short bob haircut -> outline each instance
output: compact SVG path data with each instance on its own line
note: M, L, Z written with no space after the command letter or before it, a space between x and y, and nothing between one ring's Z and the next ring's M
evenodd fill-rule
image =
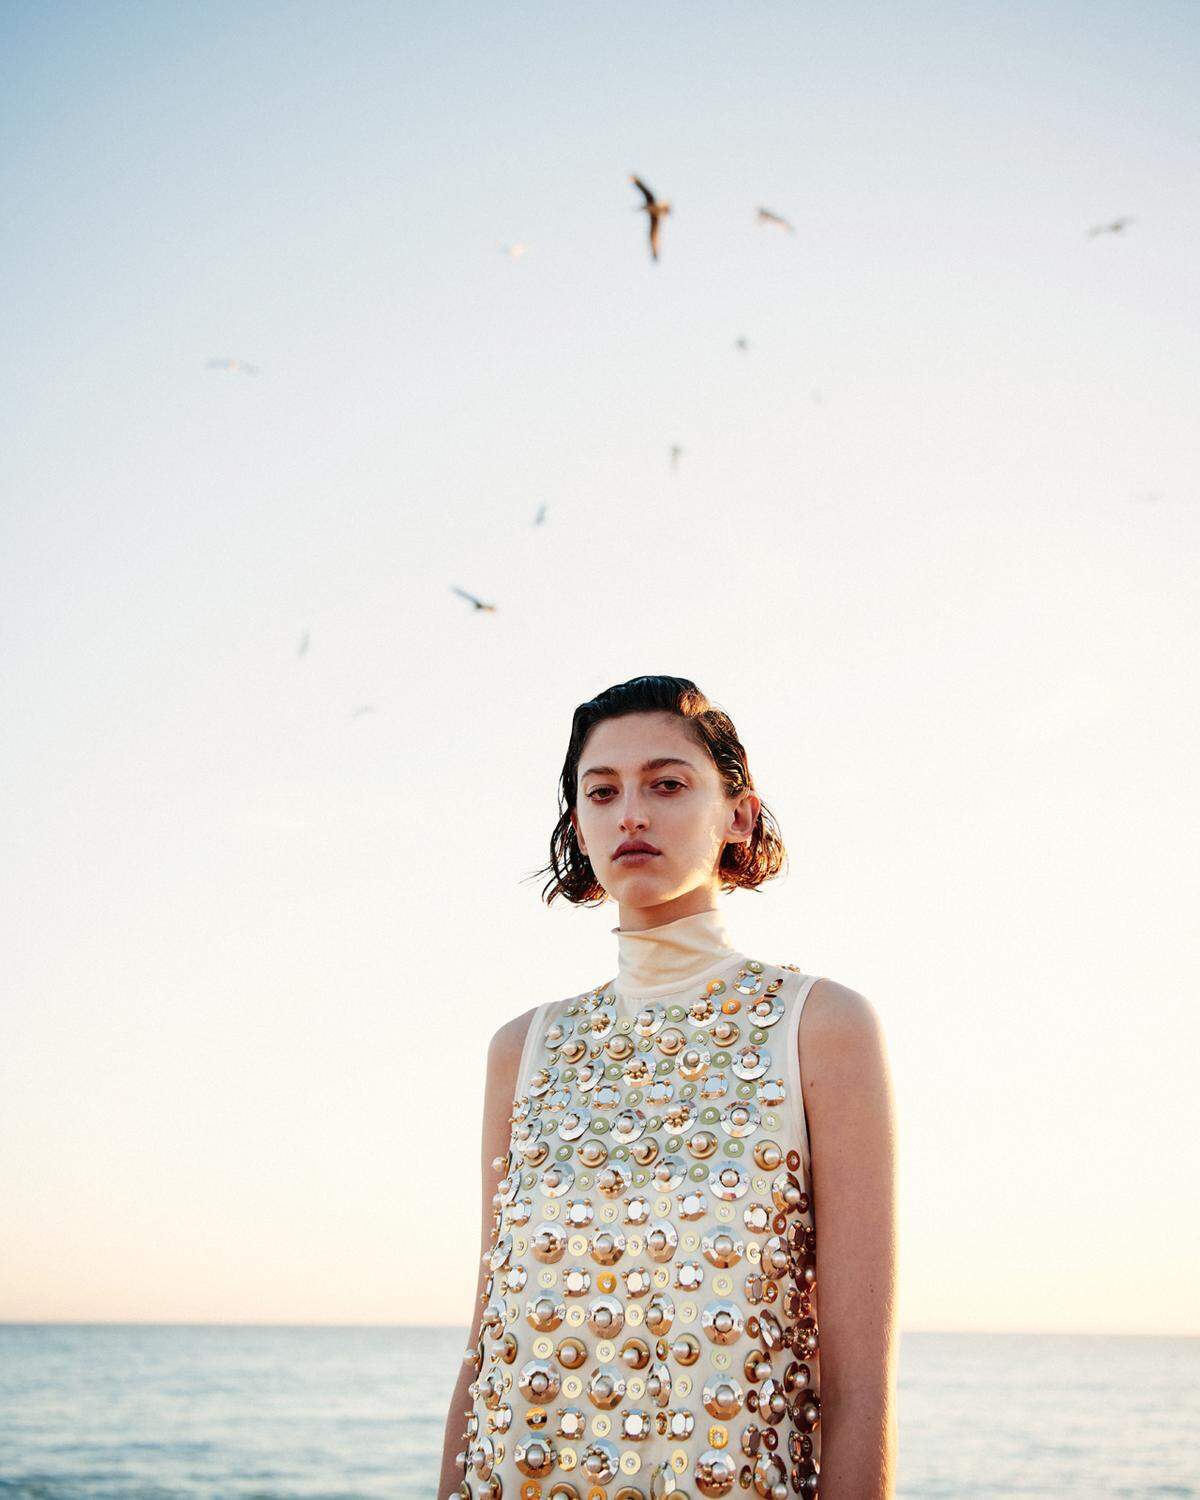
M682 719L692 740L713 760L730 799L754 788L744 747L729 716L713 705L690 679L650 674L608 688L575 709L559 790L560 816L550 838L550 863L532 876L549 875L541 896L548 906L560 895L576 905L601 904L608 894L597 880L589 857L581 851L570 815L576 806L579 757L591 728L602 720L637 712L669 712ZM749 841L726 843L719 862L720 890L754 889L783 872L787 855L776 821L764 802Z

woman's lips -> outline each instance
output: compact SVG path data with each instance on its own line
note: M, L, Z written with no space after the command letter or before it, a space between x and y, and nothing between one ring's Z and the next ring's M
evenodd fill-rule
M647 851L640 850L627 852L615 857L619 861L637 862L649 860L658 857L658 854Z

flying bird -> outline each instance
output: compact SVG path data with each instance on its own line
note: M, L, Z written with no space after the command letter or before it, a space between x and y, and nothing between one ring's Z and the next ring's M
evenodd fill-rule
M472 604L476 610L489 611L495 611L497 606L493 603L485 603L475 596L457 586L451 585L452 591Z
M1127 225L1135 221L1132 217L1124 216L1107 223L1095 225L1088 230L1087 237L1091 238L1106 233L1121 233Z
M749 343L745 336L740 336L735 342L735 346L740 350L745 351L749 349Z
M302 656L306 654L309 648L310 640L309 632L306 630L303 634L297 648L297 655Z
M371 704L363 704L351 711L350 717L356 718L368 713L375 711L375 705Z
M547 508L545 504L540 504L532 524L536 526L544 524Z
M683 452L682 446L677 445L672 445L670 449L671 465L673 469L678 468L678 461Z
M635 211L645 211L649 216L649 241L652 258L657 262L660 233L660 220L670 213L671 207L669 202L657 200L651 190L635 174L631 174L630 179L644 196L645 202L636 206Z
M255 375L260 371L258 366L232 358L214 358L207 361L207 367L217 369L239 370L248 375Z
M788 220L764 207L758 207L756 221L760 224L777 224L784 228L791 233L795 233L794 227Z

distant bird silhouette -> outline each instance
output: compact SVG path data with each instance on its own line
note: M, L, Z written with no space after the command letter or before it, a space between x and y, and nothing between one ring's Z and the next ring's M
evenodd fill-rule
M1106 233L1121 233L1127 225L1135 222L1134 218L1128 216L1118 218L1108 223L1099 224L1090 228L1087 233L1087 237L1091 238Z
M632 173L631 180L644 196L645 202L637 207L635 211L645 211L649 216L649 241L652 257L656 262L659 254L660 222L672 210L669 202L657 200L647 185Z
M368 713L376 711L374 704L365 704L357 707L351 712L350 717L356 718Z
M743 351L748 350L750 346L748 340L744 336L740 336L735 342L735 347Z
M475 596L457 586L451 585L452 591L470 602L476 610L487 611L495 611L497 607L494 603L485 603Z
M678 468L678 461L684 450L678 445L672 445L670 449L671 465L673 469Z
M248 375L255 375L260 372L258 366L232 358L214 358L207 361L207 367L217 369L239 370Z
M518 259L526 253L527 247L524 243L520 243L502 246L502 250L512 259Z
M795 233L794 227L788 220L764 207L758 207L756 221L760 224L778 224L789 232Z
M297 649L297 655L302 656L306 654L309 648L310 640L309 632L305 631L302 636Z
M545 504L540 504L532 524L536 526L544 524L547 508Z

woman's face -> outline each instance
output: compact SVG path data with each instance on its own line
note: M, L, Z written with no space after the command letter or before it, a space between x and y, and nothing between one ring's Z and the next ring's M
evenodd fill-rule
M718 771L704 748L695 743L676 714L655 711L633 713L603 720L594 726L585 741L578 765L576 803L572 816L581 848L589 857L598 882L621 906L620 926L633 930L649 915L657 923L711 907L719 887L718 865L725 843L749 840L762 802L753 791L734 799L726 796ZM619 848L628 841L646 843L658 852L636 856L618 855Z

